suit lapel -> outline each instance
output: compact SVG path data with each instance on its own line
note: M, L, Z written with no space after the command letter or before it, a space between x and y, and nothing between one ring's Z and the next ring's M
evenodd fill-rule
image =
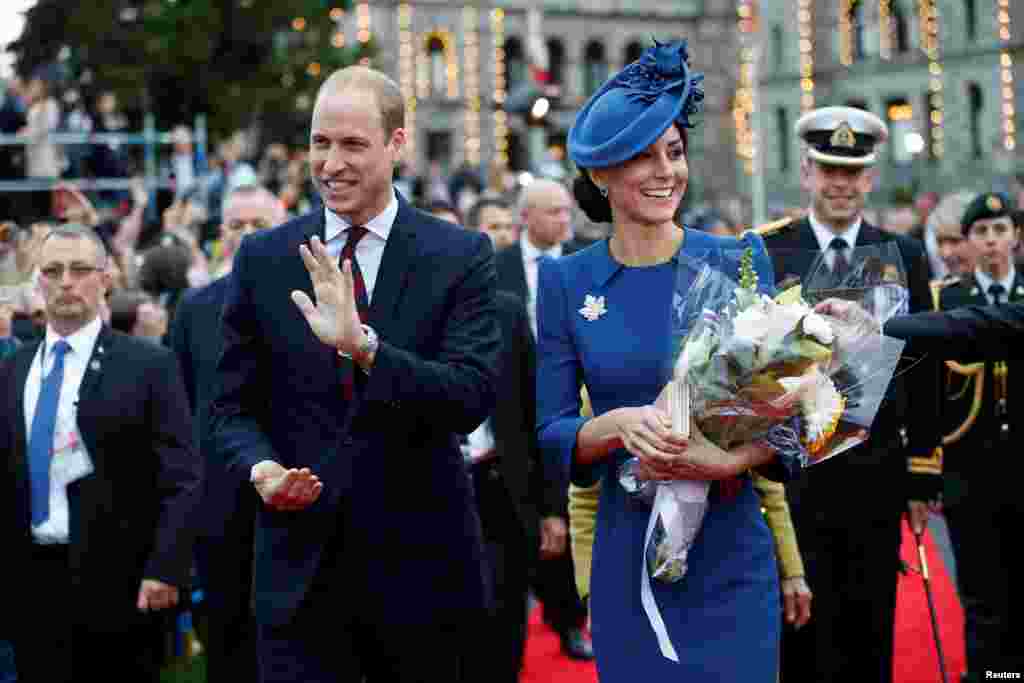
M94 346L93 351L85 370L79 391L79 413L100 384L100 380L105 373L107 363L113 343L113 334L108 327L103 326Z
M1016 273L1011 291L1008 294L1008 302L1016 302L1024 300L1024 274L1023 276L1019 269Z
M415 221L415 210L399 195L399 210L385 246L380 267L375 284L369 314L369 324L380 333L389 332L400 318L397 314L401 298L407 286L410 274L418 260L418 248Z

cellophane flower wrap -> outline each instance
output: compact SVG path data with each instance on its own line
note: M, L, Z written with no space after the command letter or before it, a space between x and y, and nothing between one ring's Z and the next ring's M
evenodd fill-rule
M717 258L718 269L708 264L716 260L679 257L679 274L673 299L672 330L677 349L673 376L658 401L673 414L673 429L688 436L690 424L724 451L748 442L764 442L798 469L837 455L864 441L896 370L905 343L880 335L885 318L905 309L906 289L902 274L884 281L850 277L838 288L820 281L805 295L801 286L790 287L771 297L759 292L750 249ZM653 502L645 549L645 564L650 577L669 584L683 579L687 570L687 559L708 508L711 481L643 482L635 475L636 459L625 462L619 473L619 481L629 492ZM860 302L868 317L846 322L815 313L811 302L838 295ZM853 257L870 260L869 253Z

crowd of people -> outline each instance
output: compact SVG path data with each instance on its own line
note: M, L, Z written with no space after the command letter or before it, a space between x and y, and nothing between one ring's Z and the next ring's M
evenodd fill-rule
M679 259L749 246L762 292L807 273L813 261L837 273L857 246L897 245L912 313L1024 302L1024 276L1019 275L1024 177L1015 192L923 193L914 204L870 210L876 147L887 139L887 126L871 113L843 106L812 110L795 126L805 148L799 173L810 202L762 230L749 231L726 211L683 207L688 178L701 170L688 153L688 130L706 85L689 68L685 42L656 46L599 89L576 115L567 150L579 173L571 184L546 177L520 183L462 167L446 177L437 163L419 175L402 168L404 99L388 76L359 66L326 78L313 110L308 151L273 144L256 156L239 133L220 142L210 165L198 161L189 129L179 126L160 169L167 187L154 193L137 179L126 197L58 183L53 190L5 200L0 228L0 451L4 459L0 542L9 552L4 575L17 594L0 623L0 680L69 681L95 676L157 681L173 613L188 608L198 615L209 680L517 681L521 671L530 594L571 658L596 661L601 680L890 681L901 523L921 533L936 509L948 520L966 616L969 677L1020 670L1020 597L1008 562L1016 516L1012 360L906 355L866 442L844 456L801 472L800 460L762 440L725 450L698 436L681 440L657 402L671 354L665 326ZM655 587L667 651L639 596L649 510L618 484L618 465L635 457L645 479L712 481L711 501L683 582ZM63 116L42 78L6 88L0 106L2 130L40 137L23 151L21 173L42 178L79 177L96 150L48 147L44 130L116 128L116 102L104 101L105 119ZM3 173L16 174L17 160L6 153Z

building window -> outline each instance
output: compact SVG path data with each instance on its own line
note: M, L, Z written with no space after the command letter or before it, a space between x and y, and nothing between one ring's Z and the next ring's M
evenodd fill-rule
M907 19L901 4L897 2L893 2L891 9L891 27L892 45L896 54L904 54L910 51L910 45L909 28Z
M975 0L964 0L964 10L966 30L966 35L969 42L975 41L977 37L977 17L976 4Z
M642 43L638 41L633 41L626 45L624 53L624 64L628 64L633 62L639 60L644 50L644 47Z
M788 112L785 107L778 107L776 111L776 119L777 135L779 154L779 169L786 172L790 167L790 126Z
M982 91L980 87L977 83L972 82L967 85L971 147L972 159L981 159L983 156L982 133L982 121L983 99Z
M866 55L865 44L865 36L867 29L866 18L866 14L863 1L855 1L850 3L848 13L848 24L850 28L851 56L854 62L865 60Z
M430 90L432 96L443 97L447 91L447 65L445 43L440 37L435 35L428 40L427 49Z
M514 91L517 86L525 82L526 78L526 64L524 58L524 53L522 43L518 37L510 37L505 40L506 90L510 92Z
M427 134L427 144L426 155L428 161L441 163L446 169L452 158L452 139L450 131L429 131Z
M566 58L565 51L562 41L556 38L552 38L547 41L547 46L549 62L550 83L554 85L561 85L564 81L564 71Z
M781 26L777 25L772 27L772 50L774 69L777 72L782 70L784 59L784 34Z
M592 41L585 47L584 62L584 90L586 95L590 95L598 89L608 77L608 65L605 56L604 45L598 41Z

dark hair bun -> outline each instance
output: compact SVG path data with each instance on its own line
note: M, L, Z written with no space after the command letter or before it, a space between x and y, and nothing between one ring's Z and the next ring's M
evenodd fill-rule
M611 223L613 219L610 205L606 197L602 196L597 186L585 171L581 171L573 181L572 189L575 199L588 219L596 223Z

